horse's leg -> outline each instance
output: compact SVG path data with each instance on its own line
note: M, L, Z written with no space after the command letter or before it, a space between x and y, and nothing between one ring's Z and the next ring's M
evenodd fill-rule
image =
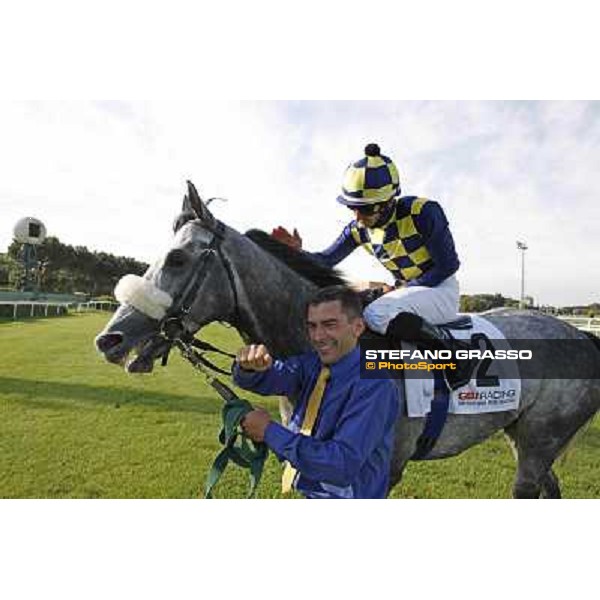
M541 489L541 498L546 499L559 499L562 497L558 477L551 467L543 476L540 483ZM514 441L510 438L510 434L507 432L508 440L515 456L516 461L518 465L518 455ZM516 486L512 493L516 497L528 497L525 490L521 488L517 490ZM518 492L519 496L516 495Z
M544 476L542 482L542 490L541 497L545 499L559 499L562 497L558 478L554 471L551 469L549 469Z
M526 430L526 426L521 423L517 421L508 426L504 430L510 442L511 447L517 463L517 470L513 486L513 498L520 499L538 499L542 490L542 482L547 470L538 457L534 447L524 443L527 438L522 431Z
M526 452L519 452L516 436L517 434L517 425L514 424L504 429L509 441L517 462L517 473L513 489L513 498L531 498L558 499L562 497L558 478L552 468L543 471L544 465L540 460L536 460Z
M538 497L542 492L545 497L553 498L560 497L560 490L556 476L552 469L552 465L576 433L595 415L600 405L600 387L592 380L548 380L543 381L537 389L530 388L536 398L505 431L515 446L518 466L514 487L514 497Z

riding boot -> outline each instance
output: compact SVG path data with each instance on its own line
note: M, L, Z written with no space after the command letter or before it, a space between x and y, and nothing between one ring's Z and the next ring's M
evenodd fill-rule
M468 350L470 347L468 343L461 340L457 340L452 337L444 330L430 323L418 315L402 311L389 324L386 331L386 335L397 347L402 340L430 350L450 350L453 354L452 362L456 364L456 369L443 369L447 385L451 390L455 390L467 384L471 379L473 371L478 362L478 359L455 359L455 350Z

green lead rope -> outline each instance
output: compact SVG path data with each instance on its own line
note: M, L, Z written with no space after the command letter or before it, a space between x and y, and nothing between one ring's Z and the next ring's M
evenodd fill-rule
M211 384L222 395L225 401L222 411L223 426L219 435L219 441L224 447L215 459L207 477L205 492L205 498L212 498L212 490L219 480L228 464L231 461L243 468L248 469L250 473L250 490L248 498L252 498L260 481L265 461L268 454L268 448L264 442L254 442L243 433L240 424L247 413L254 409L248 401L237 397L227 386L216 380Z
M253 408L249 402L240 398L226 385L213 376L207 369L220 370L205 359L192 346L210 350L215 348L203 342L187 343L177 336L168 336L179 349L183 357L187 359L194 367L205 375L209 383L225 401L222 411L223 426L219 435L219 441L224 447L215 459L207 477L205 489L205 498L212 498L212 491L222 475L230 460L250 472L250 490L248 498L252 498L260 481L265 461L268 454L268 448L265 443L256 443L246 436L240 427L243 419Z

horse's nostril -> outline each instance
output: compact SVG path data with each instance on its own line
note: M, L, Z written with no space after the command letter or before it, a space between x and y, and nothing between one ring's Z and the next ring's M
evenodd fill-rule
M97 349L101 352L105 353L116 346L121 343L123 339L123 335L120 333L109 333L98 336L95 341Z

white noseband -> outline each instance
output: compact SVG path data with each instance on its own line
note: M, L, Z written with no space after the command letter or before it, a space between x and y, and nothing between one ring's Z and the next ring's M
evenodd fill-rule
M120 279L115 288L115 296L118 302L122 304L127 304L144 314L156 320L161 320L165 315L168 308L172 305L173 299L168 293L158 288L150 281L141 277L129 273Z

